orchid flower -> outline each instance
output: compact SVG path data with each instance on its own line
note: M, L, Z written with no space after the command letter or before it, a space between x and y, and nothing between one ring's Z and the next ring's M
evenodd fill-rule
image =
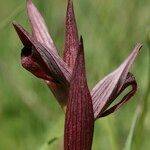
M114 112L120 108L124 104L134 95L137 89L137 84L133 74L129 72L129 68L130 69L142 46L142 44L137 44L129 55L118 68L106 76L96 84L89 94L87 86L84 82L82 86L82 81L86 79L84 72L84 59L79 57L83 57L83 42L79 40L77 27L75 17L73 6L73 0L68 0L66 18L65 33L64 54L63 58L58 54L57 49L49 33L46 25L44 20L38 10L33 3L32 0L27 0L27 10L32 29L32 34L29 34L22 26L15 22L13 24L16 31L18 35L24 46L21 53L21 62L23 67L37 77L44 80L56 98L59 103L63 108L68 107L66 114L70 110L73 102L76 98L79 100L83 98L84 94L87 101L83 101L84 105L79 105L79 112L85 107L89 108L89 113L94 115L94 120L108 115ZM110 108L111 103L129 86L132 86L132 89L116 104ZM80 91L76 97L75 94L76 90ZM88 98L91 104L86 104L88 102ZM75 84L79 84L75 88ZM77 104L74 105L78 108Z
M23 67L37 77L44 80L58 101L62 108L66 108L65 122L64 141L64 149L67 150L74 149L81 150L85 149L90 150L92 146L93 133L94 129L94 121L101 117L106 116L116 111L130 99L135 93L137 89L137 84L133 74L129 72L130 68L138 54L143 44L137 44L130 54L123 62L119 67L99 81L91 91L89 91L86 78L84 54L83 41L82 36L79 41L79 39L73 5L73 0L68 0L66 18L65 33L64 54L63 58L59 55L56 47L49 33L44 20L38 10L33 3L32 0L27 0L27 10L32 29L32 34L29 34L22 26L15 22L13 24L16 31L18 35L24 46L21 52L21 62ZM110 106L113 101L129 86L132 86L132 88L118 103L111 107Z

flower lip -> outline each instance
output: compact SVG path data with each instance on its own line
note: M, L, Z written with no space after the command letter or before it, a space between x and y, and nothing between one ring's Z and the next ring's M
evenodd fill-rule
M48 73L48 71L46 67L45 66L41 67L41 63L42 63L40 59L38 59L39 61L38 63L36 60L37 57L34 56L37 56L35 49L34 51L34 46L26 46L22 49L21 56L21 63L24 68L33 73L36 77L41 78L45 80L47 80L53 82L54 82L54 81Z
M52 78L54 78L53 81L58 82L64 85L64 86L68 86L68 80L70 73L69 75L69 70L65 70L65 68L62 72L63 66L64 68L65 63L61 62L61 64L57 64L60 62L59 57L56 56L56 54L54 54L54 52L49 53L47 49L33 37L20 25L14 22L13 23L14 27L20 39L25 47L31 47L32 44L32 54L31 56L34 62L39 65L46 74ZM31 72L37 76L34 72L33 67L30 71L30 68L26 68L27 70ZM64 76L64 73L67 73L67 76ZM23 57L21 58L25 58L27 57ZM26 54L30 54L30 51L29 53ZM60 66L61 68L61 69L59 68Z
M14 27L18 34L20 39L22 42L24 46L24 47L21 52L21 63L24 68L33 73L36 77L44 79L50 81L55 81L56 83L56 80L52 79L51 75L47 66L40 55L38 51L37 53L38 44L32 37L29 33L24 30L20 25L14 22L13 23Z

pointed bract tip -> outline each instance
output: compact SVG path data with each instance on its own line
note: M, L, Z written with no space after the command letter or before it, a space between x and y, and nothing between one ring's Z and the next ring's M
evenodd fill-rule
M15 29L16 29L16 28L18 25L19 24L15 21L12 22L12 23Z
M20 35L21 31L22 33L21 27L16 21L12 21L14 22L12 23L18 35Z
M15 21L12 22L14 23L12 23L15 29L18 34L21 32L23 32L23 30L22 26Z
M12 22L14 23L12 23L18 35L24 46L27 46L31 44L32 43L28 32L26 31L25 30L21 25L14 21Z
M138 43L136 44L140 47L143 47L143 44L142 43Z
M135 44L141 47L144 45L141 43L139 43Z
M136 49L140 50L143 46L143 44L139 43L137 43L135 47L135 49Z
M140 51L143 46L143 44L139 43L137 43L134 48L131 54L132 55L138 56L137 55Z

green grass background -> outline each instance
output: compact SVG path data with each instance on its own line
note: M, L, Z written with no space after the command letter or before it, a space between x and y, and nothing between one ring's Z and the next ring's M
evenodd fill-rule
M128 55L137 42L142 42L144 46L131 70L134 74L138 83L138 91L129 103L117 112L105 118L96 121L94 138L93 143L93 150L148 150L150 146L150 112L148 108L150 107L149 97L150 83L150 60L147 36L150 31L150 0L144 0L74 0L74 4L79 32L84 38L86 65L88 82L90 89L102 78L118 66ZM62 110L49 90L42 80L38 79L21 67L20 60L20 52L22 45L12 25L12 21L15 20L25 27L30 32L30 28L25 9L25 0L0 0L0 150L54 150L61 149L63 142L63 135L64 115ZM64 38L64 29L66 5L66 0L34 0L34 2L42 14L45 19L51 34L60 54L62 55Z

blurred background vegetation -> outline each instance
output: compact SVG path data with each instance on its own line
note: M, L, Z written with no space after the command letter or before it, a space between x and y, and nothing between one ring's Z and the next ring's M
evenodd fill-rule
M148 108L150 107L149 97L150 83L150 60L148 44L148 34L150 31L150 0L93 0L74 0L74 4L79 32L83 36L84 40L86 61L87 73L88 81L90 89L103 77L117 67L128 55L137 42L145 44L132 68L132 73L134 73L138 83L138 91L129 103L116 113L105 118L98 120L95 125L95 132L93 146L93 150L141 150L148 150L150 146L150 112ZM12 21L15 20L25 27L30 32L30 28L25 9L25 0L0 0L0 150L57 150L62 146L63 140L63 133L64 115L52 94L42 80L38 79L21 67L20 62L20 52L22 45L12 26ZM34 0L34 2L44 17L49 28L51 34L61 55L63 50L64 29L66 5L66 0ZM150 33L149 35L149 44L150 42Z

